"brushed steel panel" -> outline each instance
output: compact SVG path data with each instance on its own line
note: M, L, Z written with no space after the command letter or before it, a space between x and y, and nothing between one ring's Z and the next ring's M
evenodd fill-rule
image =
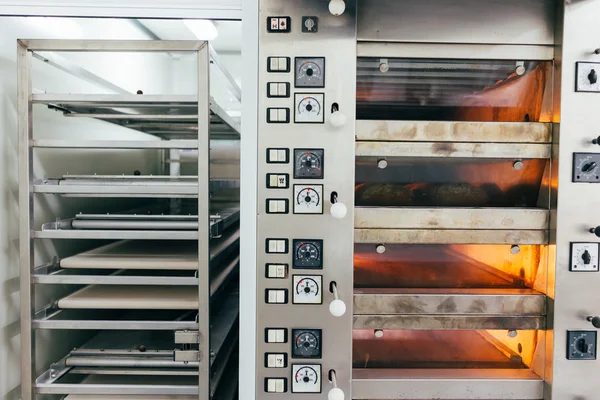
M358 4L358 40L363 41L386 41L409 42L502 44L530 45L535 44L554 45L554 0L460 0L456 1L438 0L421 1L417 0L360 0Z
M355 207L355 228L360 229L371 228L388 229L474 229L497 230L539 230L548 229L549 210L526 208L433 208L396 207Z
M356 125L356 133L358 141L393 141L446 142L532 143L550 143L552 139L552 125L547 123L501 122L416 121L357 120Z
M535 316L475 315L452 315L448 314L426 315L355 315L353 322L353 329L394 330L495 330L499 329L506 330L542 330L546 328L546 318L543 316Z
M354 289L354 304L353 315L359 315L434 314L456 315L465 314L506 315L525 315L540 316L546 314L546 296L531 289L394 289Z
M487 158L500 159L504 158L527 159L549 159L551 153L550 144L516 144L478 143L454 143L422 142L418 143L412 142L393 143L387 142L356 142L356 156L369 157L381 156L382 157L421 157L444 158Z
M474 399L483 400L511 399L516 400L539 400L543 398L544 381L532 372L526 369L456 369L452 370L442 369L353 369L353 400L398 400L402 399L411 400L470 400Z
M355 243L369 243L374 244L387 243L410 244L548 244L548 232L544 230L475 230L477 229L463 230L407 229L355 229L354 233Z

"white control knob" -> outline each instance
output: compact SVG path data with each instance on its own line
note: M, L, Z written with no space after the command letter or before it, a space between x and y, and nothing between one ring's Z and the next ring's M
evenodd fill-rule
M336 111L332 113L330 120L331 124L336 128L344 126L346 124L347 118L343 113L339 111Z
M379 329L374 331L374 334L376 338L382 338L384 335L384 331Z
M333 217L337 219L343 219L347 214L347 208L344 203L337 202L331 206L330 212Z
M329 4L329 11L335 16L339 16L343 14L345 10L346 6L344 0L331 0Z
M331 389L328 394L328 400L343 400L345 399L345 395L343 391L340 389L336 387L336 388Z
M343 301L339 299L336 282L331 284L331 288L333 293L334 299L329 306L329 310L332 315L336 317L342 317L346 312L346 305Z
M381 244L376 247L376 251L378 254L382 254L386 252L386 248L385 245Z
M344 315L346 311L346 306L344 302L342 300L336 299L330 303L329 310L332 315L336 317L340 317Z

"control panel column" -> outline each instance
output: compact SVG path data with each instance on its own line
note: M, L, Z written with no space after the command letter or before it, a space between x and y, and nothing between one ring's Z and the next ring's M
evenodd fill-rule
M257 324L256 399L351 399L352 346L354 159L356 76L356 2L336 0L332 12L326 0L262 0L260 4L259 77L259 116L258 139L259 165L257 255Z
M557 33L557 51L556 56L557 78L555 112L555 157L558 153L558 169L554 168L553 187L558 189L554 224L556 229L551 236L556 246L556 263L555 292L548 294L554 299L552 321L548 325L554 329L554 351L548 353L548 359L553 363L546 368L548 388L545 392L546 399L563 400L593 400L598 398L600 365L597 353L597 331L600 326L600 294L599 288L600 228L600 150L598 146L600 97L600 86L597 79L600 68L600 39L600 26L596 17L600 11L600 3L591 1L576 3L567 2L560 10L562 14L557 20L563 31Z

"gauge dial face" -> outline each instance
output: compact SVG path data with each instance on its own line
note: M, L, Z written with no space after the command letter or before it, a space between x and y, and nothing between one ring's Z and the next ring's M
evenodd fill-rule
M321 344L322 330L318 329L292 329L293 344L292 358L321 358Z
M600 155L589 153L577 153L574 155L573 182L600 182Z
M311 276L303 275L304 276L295 275L293 278L294 283L293 304L322 304L322 276L315 275Z
M294 179L324 179L324 149L294 149Z
M322 196L323 190L323 185L294 185L294 195L295 193L294 210L294 214L323 214Z
M596 243L571 243L571 261L570 270L574 272L591 272L599 270L599 262L600 244Z
M293 375L292 380L292 393L321 393L321 365L293 365L292 368Z
M305 93L295 93L295 117L294 121L297 123L324 123L324 111L323 107L324 101L324 94L311 93L313 94Z
M294 260L293 267L297 269L319 269L323 266L322 262L323 256L322 258L323 240L311 240L297 239L293 241L294 247Z
M298 88L325 88L325 57L297 57L295 61L295 86Z

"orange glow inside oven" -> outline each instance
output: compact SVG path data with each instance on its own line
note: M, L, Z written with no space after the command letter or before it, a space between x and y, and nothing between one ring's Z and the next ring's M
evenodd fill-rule
M379 339L372 330L353 330L353 368L483 368L492 369L515 368L531 368L539 353L543 354L545 333L541 331L518 331L514 337L504 330L478 331L412 330L385 330Z

